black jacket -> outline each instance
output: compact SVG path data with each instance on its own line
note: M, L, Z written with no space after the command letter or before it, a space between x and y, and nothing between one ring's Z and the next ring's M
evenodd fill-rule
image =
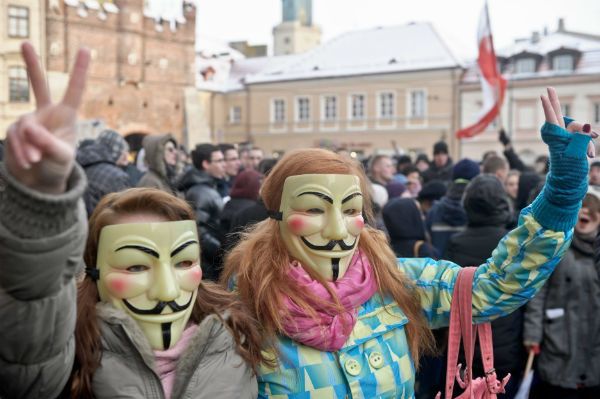
M466 187L466 183L452 183L449 188L445 196L439 201L435 202L431 209L428 211L426 219L426 227L430 235L432 244L440 254L444 253L449 239L456 233L464 230L467 223L467 216L462 204L462 195Z
M183 176L178 185L178 190L185 192L185 198L192 206L196 214L196 220L198 227L200 237L202 252L202 266L205 279L218 280L219 271L219 250L223 236L220 226L220 220L223 207L222 199L215 187L214 179L206 173L195 168L192 168Z
M231 231L231 225L232 221L236 214L256 204L258 202L252 199L242 198L231 198L225 205L223 210L221 214L221 230L226 233Z
M76 161L81 165L85 172L88 180L88 185L83 197L87 213L89 217L102 197L107 194L114 192L118 192L126 189L132 187L128 174L115 164L115 160L111 158L110 152L104 146L97 144L91 144L79 149L76 156Z
M443 258L463 266L478 266L483 263L489 258L499 242L507 233L505 226L511 215L511 211L508 198L501 184L493 175L481 175L473 180L465 193L464 202L468 219L468 225L465 231L457 233L450 238ZM524 308L520 308L511 314L497 319L492 322L495 367L498 371L498 376L503 377L509 372L515 375L519 376L522 370L525 351L522 343ZM478 348L475 357L475 375L483 375L479 359Z
M422 243L415 257L427 257L438 260L438 254L434 247L426 241L424 221L421 213L416 204L415 200L408 198L397 198L388 202L383 209L383 219L391 241L390 243L397 257L404 257L411 258L415 256L415 246L420 240Z
M423 173L423 182L426 183L430 181L436 180L440 180L448 184L452 180L453 162L451 158L449 158L446 164L440 167L439 167L433 162L430 163L430 167Z

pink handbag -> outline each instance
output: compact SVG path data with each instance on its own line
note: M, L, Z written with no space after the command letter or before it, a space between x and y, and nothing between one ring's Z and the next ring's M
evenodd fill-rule
M497 393L504 393L504 388L510 378L510 373L500 382L497 378L493 363L492 332L490 322L473 326L472 317L472 290L473 278L477 267L465 267L460 270L455 285L452 298L449 330L447 368L445 391L445 399L452 399L455 378L459 385L464 391L455 399L495 399ZM479 337L482 359L486 376L473 379L472 368L474 353L474 344L478 334ZM457 363L462 336L463 344L467 366L464 372L464 380L460 375L461 368ZM440 399L442 393L438 393L435 399Z

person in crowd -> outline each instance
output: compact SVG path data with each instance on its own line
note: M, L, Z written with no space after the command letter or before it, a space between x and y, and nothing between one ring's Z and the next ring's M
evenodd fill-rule
M511 170L508 174L504 184L504 188L511 201L512 205L514 210L516 206L516 201L518 193L519 181L520 176L520 172L516 170Z
M257 147L252 147L249 152L248 157L249 163L248 168L254 169L257 170L260 163L264 158L264 154L262 149Z
M484 160L482 167L482 173L494 175L503 185L505 183L509 172L508 165L506 160L497 156L491 156Z
M394 176L394 166L391 158L387 155L378 154L373 156L370 161L369 166L369 176L373 184L377 184L385 188L388 183L393 180Z
M410 194L407 192L406 187L404 184L398 181L394 180L393 180L385 186L388 194L388 202L393 199L396 198L405 197L409 197Z
M462 197L468 182L480 173L479 165L475 161L465 158L455 164L452 173L452 182L449 187L447 192L441 200L434 204L427 214L426 221L427 230L431 238L431 242L440 254L444 253L449 239L455 234L465 229L467 222L467 217L464 209L462 205Z
M258 373L259 396L263 398L324 397L414 397L414 374L421 354L431 346L431 328L447 327L453 289L460 266L448 261L436 261L426 258L398 259L388 245L386 235L364 222L372 222L368 179L358 165L326 150L291 150L278 163L262 184L261 194L270 218L256 225L228 255L222 281L234 289L260 323L269 354L279 363L275 366L261 366ZM473 284L473 320L478 323L510 313L524 304L539 290L569 246L580 203L586 191L588 167L586 156L590 135L582 132L582 124L561 117L559 101L554 91L549 89L550 98L542 97L547 122L542 129L542 138L548 144L553 160L545 188L532 204L521 212L520 225L501 240L489 259L478 267ZM493 381L496 376L491 370L488 383L501 390Z
M538 173L529 171L521 173L519 178L516 205L515 211L516 209L517 214L524 208L529 204L530 194L537 186L543 182L542 177Z
M7 398L110 398L126 396L144 398L256 398L257 384L253 369L266 361L261 354L261 338L256 321L235 296L214 285L201 283L200 250L192 209L183 201L158 189L132 189L107 195L98 204L89 221L89 230L81 196L85 190L86 176L75 161L76 114L82 98L90 52L79 50L63 101L52 104L44 76L32 45L25 43L22 50L37 105L35 112L19 119L8 133L8 146L5 163L0 164L0 177L6 186L0 192L0 318L2 322L0 354L0 396ZM85 263L86 274L76 283Z
M216 145L208 143L197 144L191 155L194 168L188 171L180 180L178 189L184 193L184 197L192 206L196 215L202 250L202 266L204 274L204 278L215 281L217 280L220 272L219 266L220 262L219 250L223 237L223 233L220 228L220 218L224 206L222 198L216 188L216 179L222 179L225 174L225 163L223 154Z
M217 145L223 154L225 162L224 168L225 170L225 176L221 179L217 179L217 188L222 198L230 196L230 191L234 181L235 177L240 173L241 163L238 152L234 145L226 143Z
M447 183L452 180L452 175L453 161L449 156L448 145L443 141L437 141L433 147L433 160L428 169L422 175L424 183L434 180L440 180Z
M413 166L412 160L410 156L408 155L397 155L396 157L395 155L396 172L394 177L397 181L399 177L400 179L400 174L401 175L406 177L405 168L412 166ZM399 181L403 182L402 180Z
M589 185L598 186L600 186L600 161L596 161L591 163L590 167L589 176Z
M490 157L498 157L498 155L496 151L494 150L489 150L484 152L482 157L481 164L485 163Z
M504 148L503 153L509 164L509 168L512 170L517 170L523 172L530 170L523 162L515 151L512 145L510 138L504 129L499 130L499 136L498 138Z
M383 209L383 218L390 240L390 245L394 252L398 258L426 258L439 259L439 255L437 251L426 238L425 226L423 217L417 201L411 198L396 198L388 202Z
M0 140L0 163L3 159L4 149L4 140Z
M184 144L179 144L178 149L178 160L181 165L181 174L186 173L190 168L191 170L192 166L191 157L187 148Z
M430 162L427 156L427 154L422 153L417 156L415 163L415 166L418 168L420 173L422 174L429 169Z
M231 221L236 214L243 211L250 206L255 205L259 197L259 190L262 178L262 176L257 170L243 170L235 179L230 194L231 199L226 203L220 217L221 223L221 232L229 232L231 229Z
M132 187L136 187L138 183L141 179L143 177L144 173L137 168L135 160L137 156L137 153L132 154L130 149L128 156L128 163L122 168L128 176Z
M277 158L265 158L260 161L260 162L258 166L258 171L263 177L268 175L277 162Z
M418 194L417 199L420 205L420 209L425 217L435 202L440 200L446 194L447 190L447 186L441 181L437 180L433 180L425 184Z
M465 267L481 264L492 255L492 252L508 231L506 226L512 216L512 209L508 196L504 191L501 183L493 174L483 174L474 178L467 187L464 194L463 203L466 213L468 222L465 230L457 233L450 238L443 258ZM492 322L494 358L494 366L498 375L504 376L510 373L512 377L506 387L506 393L498 398L508 399L513 398L516 393L523 370L525 361L525 352L522 344L523 334L523 308L519 308L509 315L497 319ZM474 375L485 375L480 362L475 362ZM479 349L476 349L475 359L479 359ZM458 361L465 365L464 357Z
M132 186L129 176L122 168L128 164L128 152L129 146L125 140L120 134L113 130L104 130L99 135L97 139L90 144L82 146L77 150L76 159L77 163L82 167L87 177L88 184L84 193L83 198L88 216L90 216L101 198L107 194L124 190Z
M534 165L534 171L543 176L544 176L548 173L549 169L549 159L547 155L539 155L536 159Z
M160 135L148 135L143 139L142 143L144 151L144 161L148 168L147 171L137 184L137 187L151 187L159 189L172 194L177 194L178 164L177 143L174 137L170 134L164 134Z
M532 388L530 397L534 399L545 398L589 399L600 397L600 323L597 316L600 311L600 263L594 261L594 240L598 235L600 223L600 200L593 194L586 194L579 214L572 243L567 253L547 282L540 291L526 307L524 331L524 344L528 349L538 353L536 371L541 383Z
M409 166L404 169L406 178L406 185L409 195L413 198L417 198L419 193L422 188L422 181L421 174L416 166Z

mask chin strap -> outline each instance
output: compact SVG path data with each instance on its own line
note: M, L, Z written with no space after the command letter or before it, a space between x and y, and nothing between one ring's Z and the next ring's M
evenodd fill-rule
M276 211L268 210L267 213L268 217L275 220L280 221L281 221L283 216L282 212L278 211Z
M99 269L95 268L86 267L85 270L86 275L92 279L94 281L98 281L100 277Z
M339 276L339 268L340 258L332 258L332 278L334 282L337 281L337 280Z
M163 340L163 344L164 350L165 350L169 349L171 342L171 328L172 322L167 322L169 323L162 323L161 326L161 331Z

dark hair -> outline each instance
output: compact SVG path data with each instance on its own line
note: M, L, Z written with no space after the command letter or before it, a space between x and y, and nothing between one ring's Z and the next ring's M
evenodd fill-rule
M499 170L504 169L508 169L508 164L506 160L502 158L495 155L487 157L483 163L483 168L482 172L485 174L495 174Z
M258 166L258 170L262 175L266 177L277 163L278 159L272 158L264 158L264 159L260 161Z
M591 162L590 169L595 167L600 168L600 161L594 161L592 164Z
M233 144L227 143L220 143L219 145L218 143L218 148L224 155L226 151L232 150L236 150L235 146Z
M402 173L406 176L410 175L409 174L417 172L419 175L420 177L421 173L420 170L414 165L410 164L412 165L404 166L406 167L402 168Z
M204 143L200 144L197 144L195 148L191 154L193 164L196 168L200 170L204 170L203 165L202 166L203 161L207 161L210 163L212 159L212 154L215 152L220 151L218 147L212 144L208 143Z

